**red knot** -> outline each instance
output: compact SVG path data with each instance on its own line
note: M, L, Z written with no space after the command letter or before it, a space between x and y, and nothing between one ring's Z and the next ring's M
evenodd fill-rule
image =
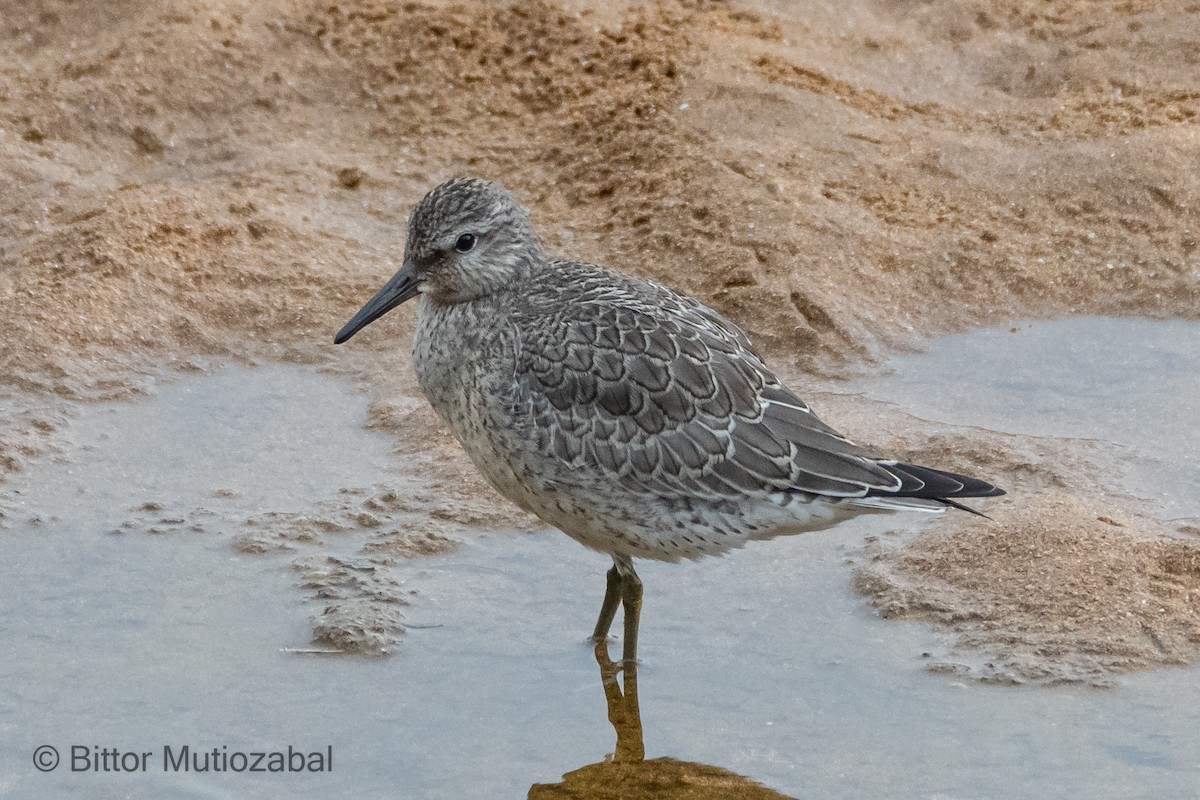
M741 329L709 307L658 284L597 266L546 255L524 207L496 183L472 178L447 181L425 196L410 215L403 266L334 338L341 344L378 317L413 297L419 298L413 362L423 392L486 479L504 496L589 548L610 554L614 563L593 637L600 652L619 606L624 606L623 659L628 669L635 663L642 585L633 567L635 557L671 561L722 553L752 540L823 529L864 512L960 507L959 498L1001 496L1003 490L979 479L880 457L851 442L825 423L769 370Z

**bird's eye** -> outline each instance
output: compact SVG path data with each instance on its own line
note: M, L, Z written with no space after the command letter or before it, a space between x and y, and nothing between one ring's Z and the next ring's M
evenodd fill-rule
M455 250L460 253L466 253L472 250L476 246L477 239L475 234L465 233L459 236L455 244Z

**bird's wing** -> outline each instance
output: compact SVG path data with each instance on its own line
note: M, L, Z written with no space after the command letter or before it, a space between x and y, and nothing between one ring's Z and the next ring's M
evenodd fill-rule
M732 498L746 493L799 492L841 497L859 497L900 488L901 480L860 448L825 424L766 368L740 330L711 309L656 284L632 280L583 265L559 263L557 269L572 269L570 296L557 295L542 302L535 289L515 319L519 338L516 398L531 424L531 441L541 454L566 467L565 473L602 473L661 496Z

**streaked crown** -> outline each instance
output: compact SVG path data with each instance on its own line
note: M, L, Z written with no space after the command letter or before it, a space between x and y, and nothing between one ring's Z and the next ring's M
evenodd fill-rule
M447 304L469 301L512 285L519 277L545 258L526 209L506 190L499 185L477 178L459 178L445 182L428 193L414 209L409 219L405 258L413 267L422 285L421 291L433 302Z

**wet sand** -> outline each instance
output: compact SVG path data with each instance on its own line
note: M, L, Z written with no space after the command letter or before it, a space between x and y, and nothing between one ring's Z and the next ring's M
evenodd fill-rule
M1191 421L1198 411L1193 388L1200 373L1200 326L1191 323L1109 318L1079 318L980 331L930 342L926 352L892 359L885 374L863 382L861 392L876 402L884 400L909 418L884 429L904 432L890 448L922 462L1004 461L1020 491L986 505L991 521L956 514L914 537L905 531L868 543L855 570L857 586L887 618L931 620L956 632L962 662L932 664L930 669L963 673L987 682L1076 682L1110 686L1114 675L1148 667L1195 663L1200 645L1200 467L1192 456L1200 444Z
M466 172L501 179L529 204L550 248L624 268L692 293L741 323L804 395L807 375L861 374L922 336L1023 319L1098 313L1195 319L1200 308L1197 200L1200 127L1200 64L1184 56L1200 37L1200 14L1192 4L954 3L658 3L650 5L223 2L81 4L44 0L0 5L0 173L9 189L0 200L0 401L0 479L63 452L65 432L80 403L145 394L163 374L203 372L209 362L279 360L321 365L355 381L374 398L367 426L393 436L395 457L423 479L403 513L434 507L455 531L532 525L484 487L416 391L406 357L412 310L404 310L336 351L330 335L398 265L406 210L435 182ZM966 438L931 428L888 439L894 414L842 402L822 415L861 439L994 479L1011 491L988 528L959 515L889 555L872 551L868 588L888 613L958 626L962 615L982 614L1004 653L1020 651L1023 665L1076 652L1089 677L1138 666L1195 661L1195 605L1164 601L1162 585L1190 593L1195 541L1162 542L1161 509L1130 496L1108 452L1067 439L1038 444L980 432ZM1130 592L1143 585L1163 612L1120 622L1122 641L1163 642L1161 659L1094 651ZM1080 578L1080 601L1028 592L1018 576L1032 555L1047 573ZM287 546L295 519L265 517L236 546L249 550ZM383 559L443 548L416 522L378 546ZM1039 620L1049 638L1005 642L1018 618ZM328 513L335 526L369 513L364 496ZM878 581L904 588L899 600Z

